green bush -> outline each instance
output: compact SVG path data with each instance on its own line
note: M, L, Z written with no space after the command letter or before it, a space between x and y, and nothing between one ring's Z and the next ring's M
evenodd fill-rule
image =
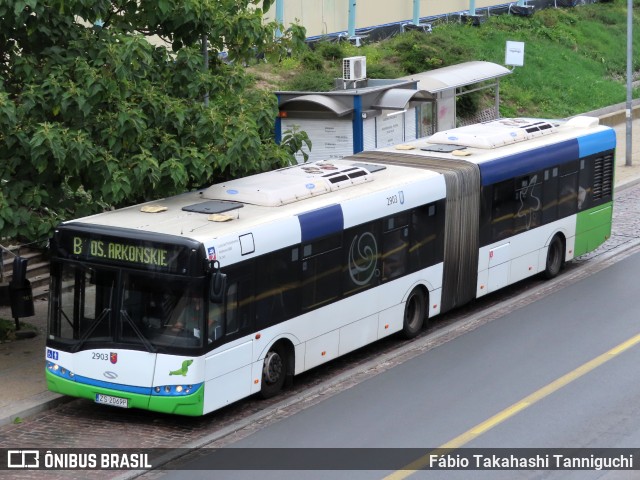
M392 79L400 77L405 75L405 72L401 68L390 62L386 63L371 63L367 62L367 77L374 79Z
M316 52L326 60L331 61L338 61L346 56L343 47L343 42L322 41L316 44L314 48Z
M15 322L11 320L8 320L0 318L0 342L15 340Z
M330 74L325 71L303 71L286 83L285 90L323 92L333 90L335 75Z
M324 64L323 57L318 53L314 51L310 50L303 54L301 59L301 63L304 68L308 70L313 70L320 71L324 69Z
M456 97L456 110L457 116L461 118L470 117L474 116L479 110L481 98L481 93L477 91L475 92L467 93L463 95Z
M19 334L16 334L15 324L15 320L8 320L0 317L0 342L4 342L13 341L22 338L30 338L36 335L38 328L31 324L20 320L20 327Z

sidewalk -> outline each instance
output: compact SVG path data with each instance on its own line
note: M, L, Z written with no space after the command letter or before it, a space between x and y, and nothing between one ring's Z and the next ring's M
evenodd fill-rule
M21 325L29 324L35 326L38 332L35 337L17 340L6 343L0 343L0 381L4 387L0 393L0 426L12 422L18 418L23 418L40 412L53 407L65 399L60 395L47 391L44 372L45 358L45 344L46 322L48 303L46 299L36 299L34 303L35 316L20 319ZM0 318L11 319L11 309L7 307L0 307Z
M640 118L633 119L632 128L632 166L626 166L626 127L625 123L620 124L613 126L616 132L617 142L615 176L615 189L618 191L627 187L640 183Z
M52 408L61 403L73 399L47 391L44 373L45 363L45 340L48 303L46 299L35 299L35 316L19 319L22 325L29 324L36 328L38 333L35 337L0 344L0 382L3 388L0 392L0 426L4 425ZM608 109L591 113L601 117L601 123L611 125L616 129L618 145L616 158L615 185L618 190L640 183L640 108L635 110L639 118L634 120L632 128L633 135L632 146L633 166L625 166L626 153L626 130L624 111ZM11 311L9 307L0 307L0 318L11 319Z

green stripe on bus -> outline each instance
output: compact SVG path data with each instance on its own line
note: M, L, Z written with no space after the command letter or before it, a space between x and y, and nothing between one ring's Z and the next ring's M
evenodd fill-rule
M204 395L204 385L191 395L177 396L152 396L133 393L78 383L57 376L45 370L47 385L49 390L65 395L89 399L95 401L97 393L129 399L129 408L145 409L159 412L189 416L199 416L203 415Z
M611 230L613 203L611 202L577 214L574 256L578 256L584 254L593 250L599 246L611 236Z

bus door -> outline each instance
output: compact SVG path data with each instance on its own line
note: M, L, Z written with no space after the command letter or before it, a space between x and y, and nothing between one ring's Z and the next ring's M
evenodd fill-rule
M250 395L252 383L253 337L248 335L254 330L253 313L253 277L248 271L236 269L228 272L226 293L223 303L210 301L208 311L207 342L212 351L207 356L205 364L205 412L215 409Z

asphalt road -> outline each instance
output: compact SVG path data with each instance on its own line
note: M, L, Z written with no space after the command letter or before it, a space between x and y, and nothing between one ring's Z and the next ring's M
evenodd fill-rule
M636 253L595 274L560 289L538 301L531 303L368 379L317 404L278 421L226 446L240 448L399 448L432 449L454 442L456 447L490 448L639 447L640 441L640 337L634 339L640 332L640 254ZM609 472L603 471L555 472L535 471L477 472L415 472L409 478L475 478L534 479L545 478L606 479L639 478L639 471ZM369 472L217 472L215 478L381 478L390 474L396 479L406 477L409 472L388 470ZM540 390L563 378L562 383L549 393ZM189 472L197 478L213 478L210 472ZM181 472L169 472L161 478L183 478ZM630 339L634 342L612 353L612 349ZM192 461L196 464L208 461L201 457ZM588 364L598 358L605 358L600 363ZM575 370L590 364L585 372Z

